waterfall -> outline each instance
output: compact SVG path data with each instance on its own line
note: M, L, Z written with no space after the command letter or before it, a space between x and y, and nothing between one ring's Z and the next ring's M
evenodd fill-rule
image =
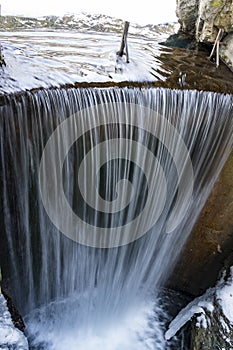
M79 89L70 88L32 91L19 95L6 96L1 99L0 137L1 239L1 264L5 279L9 278L13 299L25 319L28 334L32 337L32 344L47 344L36 349L125 349L164 349L165 345L153 303L157 289L166 282L219 173L232 148L233 114L233 100L231 95L184 90L123 88ZM139 339L142 329L148 340ZM120 335L122 343L116 340L116 333Z

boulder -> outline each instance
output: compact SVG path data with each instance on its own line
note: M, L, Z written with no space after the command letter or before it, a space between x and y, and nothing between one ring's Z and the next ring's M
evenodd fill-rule
M198 350L229 349L233 349L233 289L232 268L231 271L231 276L225 281L226 274L217 286L212 294L212 302L213 308L212 313L206 310L201 314L195 316L192 321L191 350Z
M199 5L198 17L196 24L196 37L199 42L214 43L217 36L219 29L223 29L225 34L229 32L233 29L233 4L232 0L200 0Z
M233 71L233 32L229 34L224 38L223 45L221 45L220 51L220 55L223 61L227 64L229 68Z
M186 32L186 33L195 35L196 22L198 17L198 0L192 0L188 1L184 0L177 0L177 4L176 13L179 22L181 26L181 31Z
M216 286L207 290L204 295L195 299L182 310L179 313L171 323L165 335L166 339L168 340L174 337L182 328L187 322L191 320L192 324L191 343L190 350L206 350L229 349L233 349L233 271L233 267L227 272L225 271L220 280Z
M219 29L223 29L224 33L228 33L233 30L233 4L232 0L190 0L192 1L177 0L177 8L176 12L179 22L181 26L181 30L187 33L195 36L198 42L214 43Z
M190 0L192 1L177 0L177 8L176 12L180 26L180 31L184 32L189 35L191 35L196 39L197 43L213 44L215 41L219 31L221 28L223 30L222 37L226 37L224 41L226 45L222 45L220 55L223 61L232 69L233 65L232 49L233 47L232 37L233 29L233 0Z

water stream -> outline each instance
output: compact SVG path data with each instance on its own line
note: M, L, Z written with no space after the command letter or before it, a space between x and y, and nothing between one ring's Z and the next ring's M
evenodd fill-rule
M158 290L167 280L175 265L176 260L232 147L233 122L232 117L233 101L232 96L208 92L151 88L144 89L134 88L72 88L40 90L19 95L5 95L1 102L0 134L1 190L1 245L2 268L5 278L9 277L13 299L24 318L31 349L62 350L91 350L104 349L108 350L169 349L171 345L164 340L164 324L166 317L161 301L157 296Z
M125 63L125 58L116 62L116 54L120 47L123 25L122 21L110 17L79 14L55 18L51 17L36 19L30 19L10 17L0 17L0 40L6 64L0 71L0 94L19 92L36 88L58 87L65 84L99 83L112 84L126 82L127 86L133 82L149 83L161 87L193 89L232 93L233 79L228 69L222 63L217 70L215 64L207 59L208 55L207 51L188 50L169 47L162 45L170 35L175 33L178 24L162 25L158 26L154 25L141 26L131 23L128 36L129 58L129 64Z

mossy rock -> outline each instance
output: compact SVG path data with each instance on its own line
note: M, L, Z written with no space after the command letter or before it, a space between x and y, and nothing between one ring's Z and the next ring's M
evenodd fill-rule
M216 7L220 9L224 6L225 1L219 0L214 0L210 1L210 7L212 7L216 8Z
M199 42L210 43L214 43L219 29L223 29L224 33L226 34L233 30L233 4L232 0L193 0L189 2L183 0L177 1L177 14L179 21L181 25L181 30L194 36L195 39Z

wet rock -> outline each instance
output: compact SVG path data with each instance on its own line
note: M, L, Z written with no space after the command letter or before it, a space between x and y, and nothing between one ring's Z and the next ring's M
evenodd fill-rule
M221 57L225 63L229 66L229 67L233 72L233 33L229 33L231 34L228 34L226 38L225 38L223 42L225 44L221 45L220 52Z
M233 151L224 166L200 215L198 220L182 253L171 277L169 283L169 287L189 293L197 296L203 294L206 289L215 285L218 278L219 272L224 266L228 267L233 264L232 248L233 244L233 218L232 214L233 210Z
M182 32L184 31L179 30L178 33L172 35L167 38L166 41L159 43L161 44L169 47L173 47L191 50L195 50L197 48L197 44L194 38L189 34Z

